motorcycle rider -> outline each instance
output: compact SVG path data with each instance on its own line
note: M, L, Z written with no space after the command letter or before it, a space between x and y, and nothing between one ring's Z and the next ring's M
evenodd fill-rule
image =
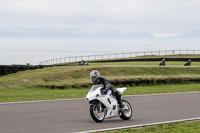
M102 76L100 76L100 72L98 70L94 70L90 73L90 77L93 83L93 85L98 85L100 84L104 86L102 89L103 92L108 92L106 91L111 90L113 95L115 96L119 104L119 106L122 110L124 106L122 103L121 96L122 96L120 92L115 89L109 82L110 81L106 80L108 79Z
M165 61L166 61L164 57L159 65L160 66L165 66Z
M191 64L191 59L189 59L184 66L190 66Z

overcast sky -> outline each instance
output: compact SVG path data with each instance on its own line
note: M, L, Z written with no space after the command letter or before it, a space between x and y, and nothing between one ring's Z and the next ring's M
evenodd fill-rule
M178 49L187 49L195 50L199 49L200 35L200 0L0 0L0 62L6 64L21 63L25 63L29 61L33 63L52 58L59 58L65 56L73 56L89 54L96 54L145 51L154 50Z
M39 34L41 33L66 34L74 36L81 34L85 34L90 36L94 36L103 32L129 34L129 33L142 32L149 33L157 37L166 37L182 35L182 34L200 29L200 0L0 0L0 34L5 34L20 33L26 34L33 33Z

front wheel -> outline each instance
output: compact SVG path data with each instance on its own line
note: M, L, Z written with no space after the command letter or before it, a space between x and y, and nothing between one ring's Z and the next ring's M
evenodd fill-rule
M98 111L98 109L96 104L92 105L90 105L90 112L91 116L95 122L102 122L104 120L105 116L105 111L101 110L103 111Z
M120 118L124 120L129 120L131 118L132 114L132 108L128 101L124 100L122 100L122 104L126 107L124 108L128 108L127 109L121 112L121 114Z

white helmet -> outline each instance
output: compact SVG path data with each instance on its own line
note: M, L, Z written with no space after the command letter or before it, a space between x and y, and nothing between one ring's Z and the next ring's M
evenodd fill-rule
M90 74L90 79L91 77L92 82L94 82L99 78L100 74L101 73L97 70L93 70Z

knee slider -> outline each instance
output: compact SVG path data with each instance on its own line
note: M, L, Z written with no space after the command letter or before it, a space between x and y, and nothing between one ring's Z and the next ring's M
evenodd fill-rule
M121 92L117 91L116 94L116 96L120 97L121 96Z

